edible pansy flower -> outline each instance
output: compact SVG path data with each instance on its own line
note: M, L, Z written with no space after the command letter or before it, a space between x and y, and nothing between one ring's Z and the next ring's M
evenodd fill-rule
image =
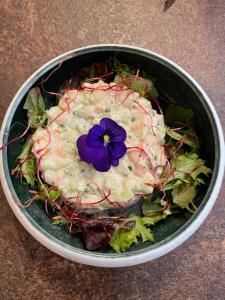
M89 130L88 134L83 135L78 138L77 143L78 152L81 159L82 160L93 165L96 170L101 172L105 172L109 170L111 166L119 166L119 159L125 155L127 149L125 143L126 137L126 133L125 129L109 118L104 118L100 121L99 125L95 125Z

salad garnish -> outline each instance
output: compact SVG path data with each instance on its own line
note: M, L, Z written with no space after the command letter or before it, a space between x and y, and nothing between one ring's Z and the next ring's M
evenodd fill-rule
M120 126L114 121L108 118L104 118L100 121L99 125L95 125L89 130L88 134L83 135L77 140L77 144L78 152L82 160L93 165L96 170L101 172L105 172L109 170L111 166L118 166L120 157L121 158L126 154L126 146L124 142L126 138L126 132L124 128Z

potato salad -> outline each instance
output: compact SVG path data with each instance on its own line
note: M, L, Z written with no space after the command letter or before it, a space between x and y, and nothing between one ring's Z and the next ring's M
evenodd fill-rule
M47 128L38 128L32 138L33 145L32 149L37 161L43 153L38 150L46 146L45 153L40 162L40 170L44 181L51 185L55 185L62 193L64 197L77 206L95 207L102 209L109 207L115 202L125 205L134 200L137 196L152 193L154 185L158 183L163 167L166 162L164 151L165 126L162 115L152 108L150 101L123 85L99 81L95 83L84 83L81 90L74 89L67 90L61 98L58 105L50 108L47 112ZM126 130L127 136L125 143L128 149L126 154L120 160L118 166L112 166L108 172L98 172L89 164L81 160L77 152L76 142L80 135L87 133L92 126L99 123L99 120L104 117L111 118ZM109 201L104 201L97 203L101 196L110 192ZM140 150L145 148L145 152Z
M54 81L54 70L44 79L32 87L27 94L23 107L27 112L26 131L17 139L26 138L20 145L21 151L17 157L17 165L11 172L12 176L22 179L29 191L27 200L17 205L25 209L32 204L40 206L54 226L62 226L62 237L65 233L65 227L71 236L80 236L85 248L90 251L103 248L107 251L110 247L116 252L125 252L136 244L144 242L155 243L154 234L160 240L160 234L171 228L168 224L178 218L178 224L183 224L180 220L184 218L183 209L193 214L198 208L199 185L209 184L211 170L199 155L201 146L195 130L194 113L191 107L185 107L175 104L177 99L168 99L163 91L157 90L155 80L144 70L144 66L130 66L121 62L115 57L103 62L97 62L68 74L67 80L63 77L61 83ZM56 69L59 73L61 64ZM157 85L161 86L160 78ZM152 229L153 224L156 230Z

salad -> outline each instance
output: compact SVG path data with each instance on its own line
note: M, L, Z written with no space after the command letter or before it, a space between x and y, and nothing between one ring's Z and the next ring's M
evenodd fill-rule
M67 227L70 234L74 236L82 235L84 245L87 250L110 247L117 252L127 251L134 244L148 241L155 242L151 226L158 226L162 220L185 210L194 213L197 209L196 197L200 186L211 172L199 155L200 144L197 135L192 127L193 113L191 109L170 103L162 107L160 95L155 86L155 81L142 70L120 63L115 56L109 63L95 63L88 68L84 68L62 85L56 94L43 89L43 81L29 91L24 106L27 112L28 122L26 133L26 143L18 156L15 168L11 171L12 175L22 179L30 188L30 199L24 204L17 204L25 208L35 201L42 202L46 215L55 225ZM43 98L53 93L59 103L47 110Z

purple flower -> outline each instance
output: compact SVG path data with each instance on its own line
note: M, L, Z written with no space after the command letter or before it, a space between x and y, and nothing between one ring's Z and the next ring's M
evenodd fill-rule
M117 167L119 163L119 159L125 155L127 149L124 142L126 138L126 132L124 128L120 126L114 121L108 118L102 118L99 125L95 125L89 130L88 134L83 135L78 138L77 143L78 152L81 159L86 162L92 164L97 171L104 172L108 171L112 165Z

